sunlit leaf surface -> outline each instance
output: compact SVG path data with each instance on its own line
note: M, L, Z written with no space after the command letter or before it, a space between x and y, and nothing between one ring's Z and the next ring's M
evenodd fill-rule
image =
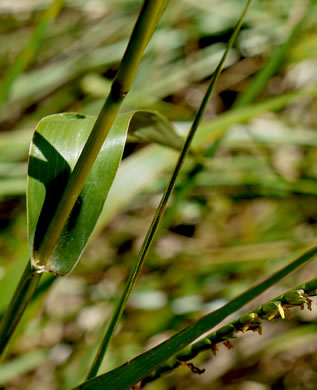
M161 143L169 144L169 139L173 138L173 129L169 122L152 112L134 112L119 115L104 144L85 185L75 205L51 257L44 263L37 255L37 250L44 236L51 218L60 200L66 184L93 126L95 118L81 114L66 113L49 116L39 122L33 137L29 160L27 192L28 228L29 245L33 264L37 269L58 274L64 275L71 271L78 260L96 223L120 163L128 131L131 127L133 136L138 137L138 130L145 137L146 131L150 134L148 139L158 138ZM177 143L174 141L173 147L178 147ZM175 139L181 141L174 133ZM143 126L143 133L139 129Z

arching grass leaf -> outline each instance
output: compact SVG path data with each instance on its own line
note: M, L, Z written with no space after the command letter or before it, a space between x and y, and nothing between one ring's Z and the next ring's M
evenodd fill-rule
M50 220L60 200L67 182L92 128L96 118L82 114L66 113L49 116L40 121L34 134L30 150L28 170L27 193L28 232L30 254L33 265L36 269L57 274L64 275L71 271L80 257L94 228L117 171L122 155L126 140L127 132L131 129L136 135L139 128L138 124L142 125L152 136L160 138L160 133L166 133L170 140L174 138L180 142L181 138L177 136L169 122L153 112L134 111L122 114L118 116L107 138L79 197L64 228L53 253L47 262L37 256L37 250L44 237ZM162 136L161 143L165 143ZM165 144L169 143L168 138Z

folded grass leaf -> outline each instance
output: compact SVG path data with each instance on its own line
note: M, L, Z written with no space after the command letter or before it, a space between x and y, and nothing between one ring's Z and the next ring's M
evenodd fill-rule
M85 195L87 180L90 179L90 191L98 190L98 185L90 178L103 179L100 175L104 164L95 163L107 137L107 147L116 151L113 161L106 156L102 156L101 161L110 161L110 186L108 179L106 186L106 196L110 187L122 154L122 148L118 146L118 139L125 138L126 132L119 130L115 132L115 125L122 103L131 88L139 64L143 56L144 51L167 5L168 0L145 0L140 12L107 99L90 131L84 131L79 125L78 132L70 134L66 129L65 134L60 132L60 128L54 128L49 131L37 131L34 138L29 163L29 176L39 181L40 186L34 191L36 186L32 186L32 179L29 183L31 191L28 195L28 219L31 258L21 278L15 293L3 318L0 327L0 353L3 359L11 337L35 291L40 279L41 273L46 271L64 275L72 269L82 252L85 246L102 208L104 200L101 196L97 196L98 200L96 205L92 204L92 213L86 208L87 222L83 216L83 200L94 201L94 196ZM65 150L64 142L58 143L60 150L56 149L55 142L66 134L66 149L75 141L74 147L71 152ZM80 114L68 114L68 120L85 120L87 116ZM64 248L69 249L74 248L74 253L63 261ZM74 246L72 233L76 230L78 246ZM44 136L49 137L55 135L49 143ZM36 207L37 201L41 202L41 209ZM81 230L77 225L81 221ZM53 181L47 180L46 176ZM31 202L30 193L33 198ZM80 148L81 152L77 153Z
M95 117L71 113L56 114L45 118L39 123L34 134L29 156L27 195L28 231L30 254L33 266L40 271L64 275L71 271L80 257L100 214L118 168L124 148L129 129L135 137L139 137L138 132L139 126L143 127L141 138L156 138L158 142L168 144L173 140L172 146L176 148L182 141L181 137L177 136L171 124L162 116L148 111L136 111L119 115L106 140L80 195L59 239L54 251L47 262L38 255L37 250L46 232L50 220L62 196L64 189L93 126L95 121Z

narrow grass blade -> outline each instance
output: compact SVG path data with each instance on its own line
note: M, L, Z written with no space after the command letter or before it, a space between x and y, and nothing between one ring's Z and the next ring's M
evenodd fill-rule
M137 384L141 387L148 383L153 381L158 378L164 373L168 373L184 363L190 361L203 351L209 350L216 351L218 343L223 343L229 348L233 347L230 340L237 338L239 332L245 333L247 330L257 331L261 336L262 332L262 320L266 321L270 321L274 319L281 318L281 312L285 320L285 312L289 317L293 314L288 308L301 307L303 310L306 303L308 310L311 310L311 297L316 295L317 283L316 278L289 291L263 304L225 325L196 342L188 346L155 370L147 377ZM312 328L316 331L316 325Z
M92 378L97 374L105 353L122 315L131 292L152 245L160 223L163 217L167 204L176 182L176 180L191 146L192 140L201 121L209 99L213 91L220 74L222 70L227 57L233 45L242 25L244 17L252 0L248 0L240 18L228 43L227 48L212 78L195 119L185 141L184 145L176 163L173 173L165 190L147 233L137 259L117 305L95 359L93 364L88 374L88 378Z
M91 390L89 389L100 390L107 388L114 390L125 390L130 388L141 380L162 363L173 356L206 332L209 331L228 316L236 311L289 274L310 261L317 253L317 247L313 247L295 260L262 282L246 291L219 309L203 317L192 325L186 328L169 339L116 369L88 381L75 388L76 389Z

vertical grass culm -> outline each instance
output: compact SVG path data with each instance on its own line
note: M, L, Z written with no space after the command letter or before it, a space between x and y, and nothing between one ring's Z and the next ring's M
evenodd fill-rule
M114 313L107 328L104 338L100 346L88 375L86 379L90 379L97 375L98 371L111 339L116 329L125 308L127 302L137 278L146 259L152 245L160 223L162 219L169 199L175 185L176 180L183 165L185 159L188 153L194 136L202 119L207 104L214 90L217 81L229 53L233 45L242 25L244 17L252 0L248 0L239 20L236 25L233 33L229 41L226 49L215 71L189 132L186 138L184 145L176 163L174 170L168 183L144 240L137 259L118 303L115 308Z

